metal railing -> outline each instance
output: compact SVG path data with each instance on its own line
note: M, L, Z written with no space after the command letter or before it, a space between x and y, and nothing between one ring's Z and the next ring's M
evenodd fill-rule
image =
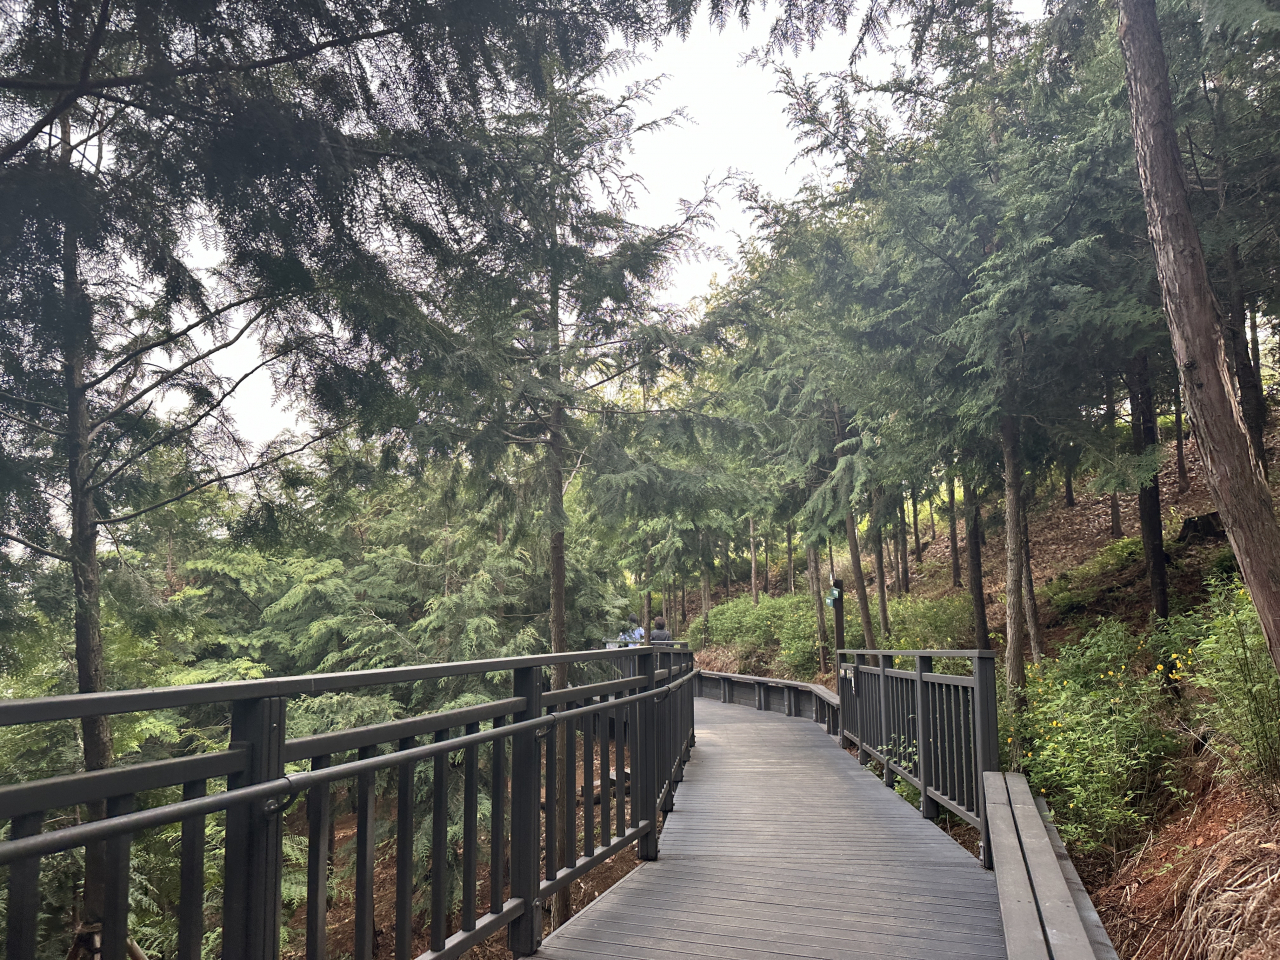
M842 719L842 743L856 747L862 764L874 759L882 764L884 781L891 787L899 777L919 791L921 813L935 820L941 806L979 829L984 837L984 861L990 866L982 774L999 768L998 731L994 651L886 651L882 653L846 650L837 652L838 685ZM935 660L969 661L973 667L968 675L934 672ZM905 658L913 668L897 669L896 662Z
M285 811L305 792L307 846L306 957L324 958L334 783L346 782L355 807L354 959L371 960L374 947L374 877L379 811L376 774L396 772L395 960L412 958L415 892L428 887L430 960L447 960L507 927L509 946L518 957L534 953L542 935L541 907L549 897L633 842L643 860L658 856L658 814L667 812L693 742L693 657L686 649L672 645L70 696L0 702L0 725L8 726L212 704L230 704L230 741L227 749L0 787L0 820L10 821L9 838L0 842L0 866L8 865L7 959L33 960L40 945L41 859L80 847L105 870L106 901L99 931L102 960L127 958L131 845L140 832L180 823L176 960L199 960L205 929L206 818L225 811L225 861L220 925L224 960L273 960L280 951ZM290 696L510 672L511 697L470 707L293 739L286 738L286 712ZM430 763L430 869L424 879L414 876L417 770ZM544 669L556 664L588 665L602 661L617 678L554 691L544 690ZM105 802L106 818L47 831L51 811ZM462 843L450 842L450 783L461 777ZM477 865L488 861L490 895L487 904L477 903ZM462 890L458 930L450 931L452 885ZM489 816L481 818L479 799L482 782L489 791ZM583 829L577 827L580 770ZM566 838L567 854L561 863L559 837ZM451 852L461 871L449 869Z
M805 717L823 725L827 733L833 736L838 732L840 703L836 695L820 685L788 680L704 671L700 671L696 682L696 696L717 699L721 702L752 706L759 710L778 712L787 716Z

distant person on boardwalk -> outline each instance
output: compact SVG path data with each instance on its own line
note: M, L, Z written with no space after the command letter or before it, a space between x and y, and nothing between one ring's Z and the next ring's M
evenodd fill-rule
M634 614L630 614L628 617L629 626L620 633L618 639L619 643L631 645L630 644L642 643L644 638L644 633L643 629L640 625L638 617Z
M653 622L653 629L650 634L650 638L651 642L669 642L673 640L673 636L666 628L665 621L662 617L658 617Z

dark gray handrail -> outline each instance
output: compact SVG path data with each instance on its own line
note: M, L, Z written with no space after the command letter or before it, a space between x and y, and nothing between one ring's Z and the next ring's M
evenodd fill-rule
M232 705L231 744L227 750L51 778L0 788L0 816L11 819L9 838L0 842L0 864L9 866L8 960L33 960L39 945L40 859L60 851L94 847L105 862L109 891L101 929L102 960L127 960L131 837L141 831L181 822L181 887L178 905L178 960L199 958L203 936L205 829L207 815L226 811L226 852L222 919L224 960L273 960L278 954L281 907L283 815L299 795L306 794L308 844L307 957L324 957L332 783L349 781L356 808L356 960L372 957L377 774L396 769L396 955L409 956L413 928L415 769L431 763L432 866L426 879L431 907L430 948L424 958L450 960L504 927L517 957L535 952L542 933L541 905L547 898L629 844L638 844L641 859L657 857L659 816L669 810L693 741L693 693L697 670L691 653L679 647L643 647L576 654L514 658L224 684L7 702L5 723L39 723L87 715L216 702ZM512 697L450 711L286 741L287 695L503 671L512 673ZM629 676L543 695L545 665L603 660L620 662ZM448 936L450 876L450 778L462 786L461 929ZM488 850L491 892L488 913L476 916L481 748L489 761L490 808ZM45 811L106 799L107 817L44 832ZM137 794L180 786L183 796L138 811ZM578 833L578 777L585 772L581 801L586 835ZM309 763L310 769L286 773L285 762ZM221 779L226 789L210 791L210 781ZM333 764L335 753L357 757ZM600 806L598 843L595 807Z
M255 680L236 681L12 700L0 702L0 726L7 726L199 705L274 697L287 697L470 675L507 672L524 668L600 660L619 660L635 656L638 647L444 663Z

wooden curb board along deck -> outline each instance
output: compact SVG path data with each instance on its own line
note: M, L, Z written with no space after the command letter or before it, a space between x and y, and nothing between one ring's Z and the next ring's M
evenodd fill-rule
M784 958L931 960L949 958L1002 960L1006 957L995 880L976 860L841 749L816 723L699 698L695 706L697 742L661 837L659 860L643 864L547 939L536 955L554 960L645 960L693 958L720 960L772 960Z

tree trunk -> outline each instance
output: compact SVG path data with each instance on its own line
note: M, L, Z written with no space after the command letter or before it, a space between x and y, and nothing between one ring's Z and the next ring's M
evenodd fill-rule
M550 636L552 653L567 652L566 600L565 521L563 498L563 406L555 402L551 410L548 452L548 469L549 517L551 525L550 550ZM568 839L564 826L568 821L569 810L566 790L560 789L555 814L561 827L557 839L558 862L565 863L568 852ZM552 897L551 922L555 929L570 919L570 903L567 889ZM568 664L561 663L551 666L551 690L559 690L568 687ZM561 759L567 756L566 724L559 724L556 731L558 755Z
M983 577L981 551L983 538L981 513L975 486L966 478L963 483L963 488L966 511L966 545L969 587L974 616L975 642L978 649L990 651L990 630L987 616Z
M725 600L727 603L730 598L731 594L732 577L730 547L730 538L726 536L723 543L724 551Z
M868 594L862 567L860 546L858 541L856 517L851 510L846 513L846 529L851 561L852 572L860 617L865 648L874 649L876 645L870 612Z
M1064 470L1065 482L1065 505L1069 508L1074 508L1076 504L1073 485L1074 464L1069 462L1065 466Z
M806 545L806 576L811 596L816 605L816 609L820 673L828 673L828 635L823 594L820 577L820 561L816 546L811 543Z
M871 534L876 575L879 609L880 639L882 643L891 635L887 603L887 591L883 537L881 529L873 526Z
M954 587L962 587L961 572L958 545L958 524L956 512L955 483L954 476L949 470L947 476L947 487L949 511L949 540L951 564L952 583Z
M794 548L793 549L794 524L789 521L786 528L787 545L788 592L794 595L795 589Z
M1177 471L1177 489L1180 494L1188 492L1191 486L1187 469L1184 451L1184 433L1180 385L1175 382L1174 391L1175 438Z
M1264 441L1266 406L1259 377L1252 360L1248 336L1248 324L1243 287L1239 276L1240 266L1237 244L1230 244L1227 253L1227 268L1229 295L1227 318L1229 358L1233 364L1239 391L1240 408L1254 453L1265 474L1267 469Z
M1034 590L1034 580L1032 568L1032 558L1030 545L1028 512L1023 504L1021 538L1023 553L1023 584L1024 606L1030 643L1032 662L1037 665L1041 662L1044 651L1043 637Z
M704 562L701 573L701 590L703 630L703 642L709 642L710 638L709 621L709 611L711 607L711 568Z
M904 594L910 594L910 575L909 566L910 560L905 503L901 495L896 498L898 510L898 539L897 550L900 572L900 591Z
M912 525L914 537L914 549L916 564L922 564L922 550L919 529L918 500L916 487L913 484L910 489L910 495L912 514Z
M1110 536L1114 539L1119 539L1125 537L1121 522L1118 494L1113 491L1109 496L1110 522ZM1109 431L1113 430L1116 420L1116 414L1113 385L1109 375L1105 381L1105 397L1106 423Z
M930 534L931 543L936 541L937 537L932 494L928 504L929 508Z
M1280 669L1280 531L1263 471L1250 443L1241 410L1229 385L1224 347L1218 328L1219 308L1211 288L1198 233L1190 208L1177 138L1169 81L1154 0L1120 0L1118 30L1125 63L1137 160L1151 239L1176 361L1209 486L1259 616L1274 664Z
M1021 499L1022 473L1019 422L1013 414L1003 414L1000 421L1000 437L1005 477L1006 583L1006 681L1009 700L1016 710L1021 710L1025 703L1025 685L1026 627L1023 600L1023 553L1021 541L1022 504Z
M647 646L651 641L652 605L652 592L649 588L651 572L651 559L646 551L644 577L646 590L644 594L642 624L644 635L644 642Z
M751 567L751 585L753 605L759 606L759 594L757 560L757 549L754 519L752 516L749 520L750 551Z
M1168 618L1168 588L1164 546L1158 473L1153 473L1139 491L1139 517L1153 610L1158 618ZM1157 444L1155 414L1146 353L1142 351L1131 362L1128 380L1130 389L1131 429L1135 453L1141 454L1146 448Z
M769 546L769 537L767 533L762 539L764 568L763 569L763 592L767 598L770 594Z

